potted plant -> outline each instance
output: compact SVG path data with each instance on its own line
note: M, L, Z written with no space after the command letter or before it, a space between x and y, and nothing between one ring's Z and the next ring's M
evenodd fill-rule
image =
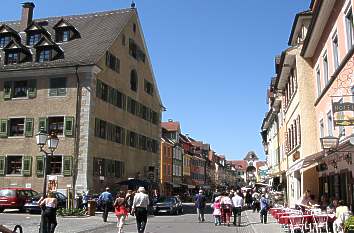
M354 216L349 217L345 222L344 225L344 232L349 233L354 233Z

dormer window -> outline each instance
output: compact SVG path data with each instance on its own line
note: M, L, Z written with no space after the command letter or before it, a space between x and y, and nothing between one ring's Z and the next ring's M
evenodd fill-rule
M14 52L10 52L6 53L5 59L5 63L8 64L15 64L19 63L19 52L18 52L12 51Z
M5 53L5 57L4 64L6 65L17 64L23 62L31 61L32 58L31 53L28 48L19 43L15 40L11 39L10 41L3 49Z
M53 28L55 31L55 41L58 42L65 42L78 38L80 38L80 34L75 27L65 20L63 19L61 19Z
M29 34L27 37L27 45L32 46L38 43L41 38L41 33L32 33L34 34Z
M37 62L40 62L51 61L51 52L52 50L48 48L46 48L39 50L39 53L37 55Z
M54 60L58 59L63 58L64 54L63 50L48 37L47 36L43 36L41 39L34 47L36 50L36 61L39 62L45 62Z
M11 38L10 36L0 36L0 48L3 48L10 42Z

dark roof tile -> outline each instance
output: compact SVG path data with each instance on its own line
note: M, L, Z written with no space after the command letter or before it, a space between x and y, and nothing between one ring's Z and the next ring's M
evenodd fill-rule
M123 9L111 11L71 16L52 17L40 19L33 19L37 22L48 21L48 26L43 26L52 36L52 40L54 40L55 32L53 28L59 21L63 19L75 27L82 37L71 41L59 44L60 48L64 51L64 58L52 61L40 63L36 62L29 62L12 65L0 65L0 71L15 70L22 68L41 67L55 67L79 65L88 65L95 64L105 53L105 52L112 44L129 20L134 13L135 9ZM0 25L5 24L9 26L18 32L20 31L20 21L11 21L7 22L0 22ZM25 44L25 33L20 33L22 39L22 43ZM31 48L33 54L35 54L34 48Z

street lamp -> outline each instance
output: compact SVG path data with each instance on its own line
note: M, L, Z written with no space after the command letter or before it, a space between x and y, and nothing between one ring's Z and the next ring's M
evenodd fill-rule
M42 127L39 132L36 135L36 143L39 147L40 151L44 153L44 162L43 166L44 172L43 189L42 194L43 192L43 199L46 195L47 189L47 163L48 155L53 156L54 151L56 150L59 143L59 140L56 134L57 133L52 132L52 133L48 135L44 130ZM41 218L40 231L41 233L45 233L47 231L46 226L46 224L44 216L44 211L42 210ZM46 144L50 152L45 151L43 148Z

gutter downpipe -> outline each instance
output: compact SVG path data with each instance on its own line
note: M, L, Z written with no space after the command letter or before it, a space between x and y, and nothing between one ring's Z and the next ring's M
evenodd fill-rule
M80 66L79 64L75 66L76 84L76 100L75 127L74 147L73 169L72 185L73 195L74 199L75 198L76 190L76 182L78 170L78 165L79 149L80 127L80 103L81 99L80 84L80 78L78 73L78 69Z

